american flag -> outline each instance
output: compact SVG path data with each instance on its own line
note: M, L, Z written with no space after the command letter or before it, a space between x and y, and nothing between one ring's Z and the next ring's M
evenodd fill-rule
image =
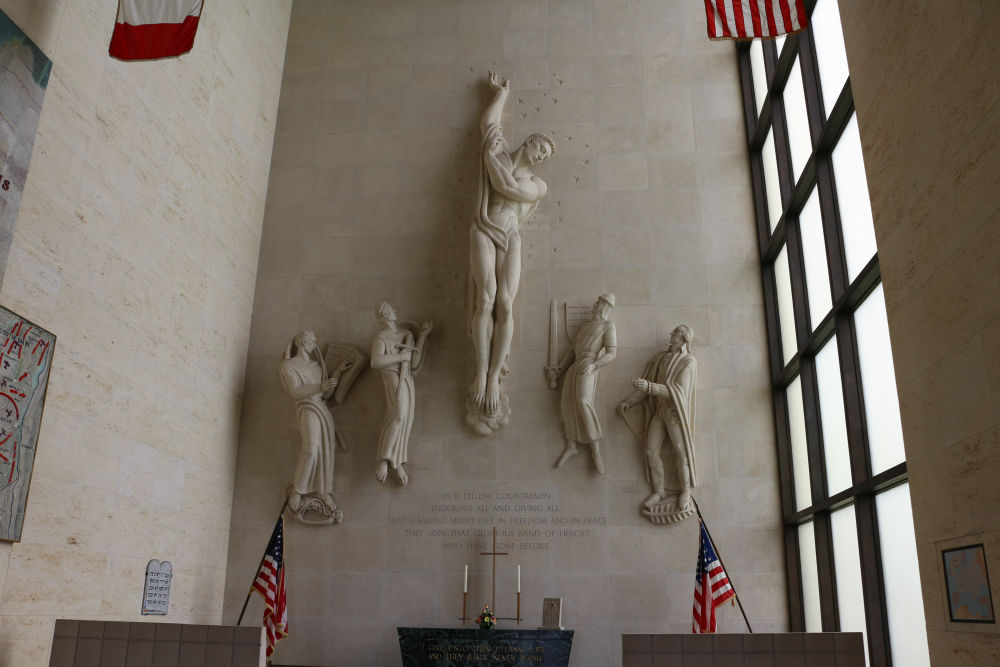
M703 522L699 521L700 533L700 542L694 596L692 633L714 633L716 629L715 609L736 594L713 547Z
M732 39L771 38L805 29L808 24L803 0L705 0L708 29L708 36L713 39Z
M275 644L287 635L287 614L283 562L283 516L278 519L252 588L264 598L265 606L263 617L263 624L266 630L267 645L266 652L268 658L273 654Z

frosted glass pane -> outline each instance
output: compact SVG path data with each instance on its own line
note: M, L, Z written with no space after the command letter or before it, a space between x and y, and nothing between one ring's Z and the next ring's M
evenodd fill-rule
M782 203L779 177L777 167L773 135L773 131L769 130L763 145L761 154L763 165L766 198L768 210L770 229L773 233L782 213Z
M758 118L762 109L767 92L767 84L766 73L761 40L754 40L749 51L752 79L757 114Z
M798 537L800 557L800 569L802 582L805 624L805 632L822 632L822 625L814 530L813 523L811 521L798 526Z
M856 113L848 123L832 154L849 279L853 281L876 252L876 246L871 209L856 116Z
M814 188L800 214L799 225L802 242L811 327L813 331L832 308L832 300L821 216L818 198L818 189Z
M865 650L867 663L867 650L866 619L863 594L855 512L854 506L851 505L831 513L831 530L833 541L834 565L836 576L837 600L840 625L839 631L865 633Z
M783 97L794 178L793 182L797 182L812 152L812 146L808 122L801 72L798 58L796 58L791 70L784 90Z
M786 389L786 399L790 434L793 478L795 497L796 511L801 510L811 505L811 487L801 384L801 378L797 377Z
M925 666L930 664L929 659L926 629L908 484L903 484L875 496L882 558L884 567L884 582L892 659L895 665Z
M837 0L818 0L811 17L811 27L816 48L822 94L827 117L830 113L848 77L848 65Z
M852 485L852 479L848 446L841 371L839 361L837 340L834 336L824 346L816 356L815 361L823 437L824 452L827 474L827 494L832 495L847 488Z
M788 260L787 255L787 247L783 246L775 261L774 268L777 296L779 324L782 346L783 364L787 364L797 351L797 342L794 321L794 312Z
M903 437L882 283L876 288L857 309L854 315L858 344L858 351L868 433L872 473L877 474L905 460Z

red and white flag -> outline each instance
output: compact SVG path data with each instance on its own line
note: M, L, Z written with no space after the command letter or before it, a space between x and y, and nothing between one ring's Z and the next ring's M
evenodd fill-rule
M263 625L266 632L266 654L269 659L272 654L276 643L288 635L288 620L286 599L283 554L283 515L277 521L251 590L259 593L264 599Z
M712 39L735 39L772 38L782 35L797 32L807 27L807 18L803 0L704 0L707 16L708 36Z
M109 50L111 56L121 60L148 60L179 56L192 49L204 0L119 0L119 8Z
M721 563L714 549L703 522L699 521L700 533L700 540L694 596L692 633L714 633L717 627L715 609L733 596L735 592Z

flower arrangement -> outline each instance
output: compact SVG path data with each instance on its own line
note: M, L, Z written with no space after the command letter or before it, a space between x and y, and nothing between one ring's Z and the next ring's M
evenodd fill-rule
M488 604L484 604L483 609L477 618L475 619L481 629L491 629L494 627L496 619L494 612L489 608Z

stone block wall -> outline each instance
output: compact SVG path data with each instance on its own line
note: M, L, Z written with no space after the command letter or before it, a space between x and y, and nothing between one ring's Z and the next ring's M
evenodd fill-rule
M375 453L385 408L381 379L369 369L333 416L352 448L336 454L335 488L346 518L338 527L285 526L289 614L296 630L278 646L275 662L342 665L398 665L395 626L459 624L464 566L469 564L470 616L490 600L490 528L499 528L496 594L499 615L513 616L517 565L522 566L522 610L528 628L539 624L543 597L563 597L563 625L576 629L574 665L619 665L622 632L683 632L689 628L698 537L696 521L656 527L640 515L638 505L649 493L637 440L613 411L645 364L680 322L693 326L699 370L697 400L698 498L756 629L788 629L776 461L759 264L735 55L731 44L709 42L699 3L643 3L605 0L465 1L295 1L289 34L262 241L241 424L224 621L234 621L291 480L299 439L292 402L279 385L276 365L290 336L311 328L320 339L371 347L374 304L388 299L404 320L434 319L425 368L416 378L416 415L409 447L409 487L375 482ZM514 147L535 130L552 134L558 149L538 171L550 189L532 219L522 226L523 268L508 381L513 413L509 427L491 437L476 436L464 424L465 393L472 376L471 342L466 333L467 268L478 175L479 118L490 94L485 78L492 69L510 78L512 90L504 118L504 133ZM618 358L601 372L597 401L608 473L598 477L585 450L559 471L552 467L562 448L558 395L544 381L550 299L587 304L609 289L617 295ZM720 611L720 628L741 631L744 624L736 609ZM259 619L261 601L254 599L247 614Z
M47 664L55 617L139 621L146 563L151 558L172 561L174 574L168 621L218 624L221 618L238 424L261 228L291 0L234 0L206 4L193 51L177 59L125 64L107 55L117 4L75 0L2 0L0 7L54 61L0 297L0 303L58 335L21 542L0 544L0 664Z

